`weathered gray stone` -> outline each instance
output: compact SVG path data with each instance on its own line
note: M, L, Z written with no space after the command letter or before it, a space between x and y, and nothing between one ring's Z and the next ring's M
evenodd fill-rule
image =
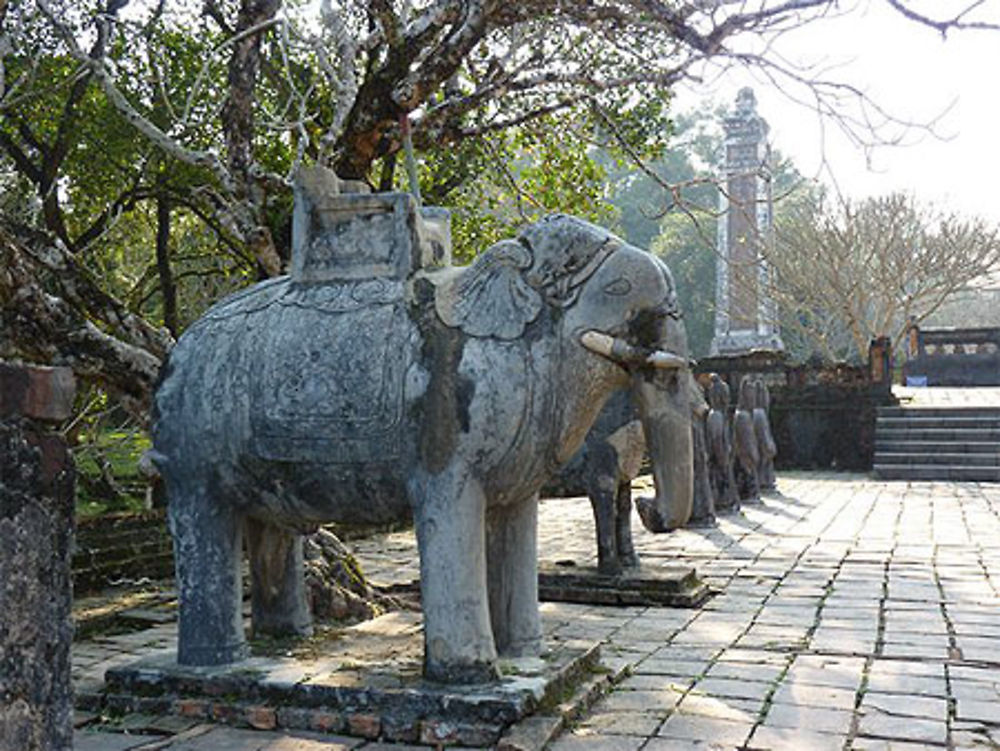
M773 727L790 728L804 728L814 731L829 733L847 734L850 730L853 718L853 712L849 710L807 706L791 704L774 703L770 707L764 721L765 725Z
M678 566L651 566L641 569L628 569L616 576L604 575L592 567L576 566L544 565L539 569L539 593L542 600L614 605L642 605L669 606L686 608L699 606L712 592L697 576L694 568ZM657 637L646 637L659 644Z
M688 387L690 395L694 486L691 517L689 521L690 526L707 527L715 524L715 499L709 473L707 422L709 408L703 389L693 375L689 381Z
M744 375L739 386L737 403L733 418L733 437L734 471L739 502L752 503L760 500L759 468L761 460L761 450L758 444L753 416L755 400L755 388L751 378Z
M724 744L728 747L741 747L749 736L753 727L752 720L737 720L693 714L675 714L671 715L659 730L657 735L674 739L688 739L700 741L709 741Z
M641 421L628 392L620 391L611 396L598 416L583 445L570 460L541 490L542 497L566 497L585 495L590 499L595 519L599 572L606 575L618 575L626 568L639 567L639 558L633 546L631 528L631 482L640 472L646 448Z
M72 747L72 688L70 682L70 646L72 638L70 561L74 524L74 471L70 453L61 439L28 420L11 416L12 410L24 408L39 416L52 416L52 412L28 398L19 402L5 401L6 418L0 419L0 667L0 748L22 751L58 751ZM9 376L12 366L4 366Z
M948 731L946 720L936 720L886 714L870 708L861 715L858 728L858 735L904 741L922 742L942 745L946 743Z
M523 658L502 661L503 679L497 682L470 686L442 686L424 681L420 675L421 633L418 613L393 613L327 634L329 656L316 662L286 657L255 657L240 665L205 667L179 666L173 658L148 658L108 671L105 709L131 710L136 697L167 702L170 713L250 728L310 730L411 743L456 743L467 746L493 746L503 731L545 706L572 714L593 699L591 691L603 689L611 677L598 667L599 649L597 644L570 646L564 641L555 643L544 658ZM564 708L565 697L572 697Z
M812 751L840 751L844 746L847 734L835 734L819 732L811 728L786 728L764 725L758 727L747 745L751 748L758 749L767 749L771 751L789 751L801 749L808 749Z
M731 511L738 508L739 502L734 472L733 431L731 419L729 415L730 391L728 384L716 373L711 373L706 391L709 405L709 411L706 417L706 436L709 453L709 476L715 508L720 511Z
M550 216L486 250L469 268L436 267L448 254L434 247L447 233L427 230L423 216L407 196L330 196L302 181L295 225L293 276L271 280L221 302L187 330L172 352L157 397L153 456L166 480L180 594L179 661L195 665L226 664L247 655L240 612L240 555L244 523L252 518L251 571L266 572L267 593L254 592L255 631L302 633L309 630L297 536L321 522L380 523L415 515L420 557L426 676L442 681L478 681L494 676L496 656L534 653L540 648L536 559L537 492L548 477L579 448L608 395L631 385L650 443L658 497L638 503L643 522L656 532L671 529L690 512L691 446L687 393L677 385L686 375L686 340L669 271L661 262L593 225L567 216ZM593 345L584 333L607 345Z
M599 573L606 575L619 575L624 570L638 567L640 562L633 545L631 527L631 483L641 470L647 446L639 411L627 391L621 391L612 395L603 408L581 448L541 490L542 497L568 497L587 495L591 503L595 519ZM715 522L714 503L708 473L705 419L708 408L701 387L689 373L686 385L690 396L691 417L690 421L693 483L692 503L688 518L678 517L673 523L683 525L709 526Z
M769 417L770 395L767 385L762 378L758 377L753 380L754 398L752 416L754 430L759 452L758 477L761 490L774 490L776 486L774 460L777 453L777 447L771 429Z

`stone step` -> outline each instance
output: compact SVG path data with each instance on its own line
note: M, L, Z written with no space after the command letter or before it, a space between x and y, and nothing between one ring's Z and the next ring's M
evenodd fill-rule
M890 480L923 481L937 481L1000 482L1000 467L975 467L943 465L880 464L876 463L873 468L874 475L877 479Z
M933 416L929 415L913 416L881 416L877 416L876 427L880 429L894 429L903 428L907 429L920 428L955 429L1000 429L1000 416L986 415L964 416Z
M969 417L990 416L1000 418L1000 408L994 407L895 407L878 407L878 417Z
M1000 467L1000 455L995 451L991 453L975 453L891 452L875 450L874 465L937 465L993 467Z
M971 454L994 453L1000 451L1000 444L994 441L934 441L886 439L877 434L875 442L875 453L912 453L935 454L944 453Z
M970 428L895 427L876 429L876 441L925 441L948 442L995 442L1000 444L1000 429Z

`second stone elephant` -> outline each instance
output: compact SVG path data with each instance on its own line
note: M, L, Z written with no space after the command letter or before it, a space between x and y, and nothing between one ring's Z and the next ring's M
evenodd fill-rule
M618 391L608 400L591 429L583 445L573 457L542 489L542 496L568 497L585 495L589 498L594 514L599 573L606 575L617 575L640 564L631 534L632 481L639 475L645 461L647 445L638 410L628 391ZM691 433L692 502L689 517L677 517L671 529L691 523L710 524L714 521L714 508L708 476L703 423L707 406L700 386L688 371L680 385L688 394L690 417L687 426L677 426Z

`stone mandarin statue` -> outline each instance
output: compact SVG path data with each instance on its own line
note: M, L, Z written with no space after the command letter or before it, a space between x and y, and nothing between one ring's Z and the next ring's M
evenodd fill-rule
M691 522L692 526L711 526L715 524L715 499L710 478L707 438L707 418L709 410L704 391L693 375L689 380L693 453L694 487Z
M759 484L762 490L774 490L776 486L776 480L774 468L774 459L777 453L777 447L771 429L769 417L770 393L763 379L757 378L754 382L754 407L752 413L755 435L760 453L758 469Z
M753 417L753 411L755 403L755 387L751 378L745 375L740 381L737 404L733 419L733 427L736 483L738 499L742 502L757 502L760 498L760 486L758 474L761 453L757 440Z
M377 523L414 516L420 555L426 678L471 683L495 677L497 656L534 654L541 648L536 551L537 493L547 479L578 450L609 395L628 388L639 410L652 457L657 496L638 501L644 524L658 532L686 522L691 510L691 443L686 340L671 274L660 261L592 224L564 215L549 216L485 250L470 267L451 267L447 219L440 210L418 209L408 194L334 195L332 174L317 170L304 173L297 186L292 275L270 280L220 302L185 332L172 352L156 396L153 458L166 481L180 601L178 661L187 665L214 665L238 661L247 654L241 614L241 551L245 528L253 575L252 618L255 633L309 633L310 620L302 582L302 534L324 522Z
M732 426L729 414L730 392L728 384L716 373L710 373L707 394L710 409L706 421L706 428L709 451L709 476L716 510L732 510L738 508L738 500L734 468Z

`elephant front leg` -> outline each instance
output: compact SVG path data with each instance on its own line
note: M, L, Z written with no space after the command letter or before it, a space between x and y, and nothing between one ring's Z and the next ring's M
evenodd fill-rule
M427 679L447 683L476 683L497 679L496 649L490 624L486 582L485 521L485 498L479 483L460 470L453 467L434 475L419 471L410 482L410 491L413 501L420 560L422 606L424 621L424 674Z
M631 516L632 504L631 481L624 481L618 485L615 501L616 512L615 521L615 532L617 552L621 566L625 568L638 568L640 564L639 557L634 548L631 530Z
M589 496L594 516L598 557L598 572L603 575L616 576L622 572L622 563L619 558L618 547L616 541L616 500L612 491L602 487L591 488Z
M173 534L177 585L179 598L178 663L185 665L205 666L227 664L244 659L248 653L243 627L241 572L243 523L238 514L226 503L210 498L205 485L188 486L168 485L170 529Z
M246 526L251 578L251 623L254 636L306 636L312 634L312 621L305 590L302 536L290 533L272 524L248 517Z
M490 615L497 648L500 654L509 658L540 654L542 645L542 631L538 602L537 525L537 496L527 501L489 509L486 526Z

